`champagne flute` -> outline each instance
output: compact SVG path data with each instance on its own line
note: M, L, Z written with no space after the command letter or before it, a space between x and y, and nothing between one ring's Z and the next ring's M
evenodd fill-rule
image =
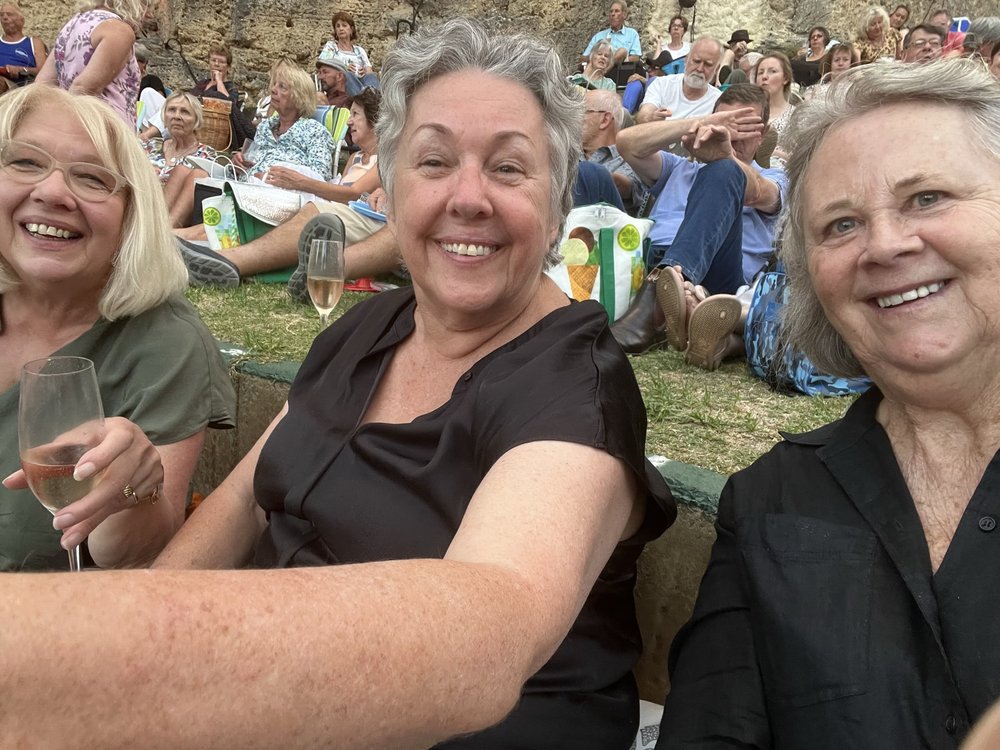
M327 326L330 314L340 300L344 285L344 247L341 240L312 239L307 264L307 288L311 299L320 316L321 331Z
M102 403L93 361L82 357L54 356L29 362L21 370L18 422L19 454L29 487L43 506L53 514L89 493L100 479L99 474L80 481L73 478L74 467L82 455L100 442L105 434ZM81 570L80 550L78 545L68 551L71 572Z

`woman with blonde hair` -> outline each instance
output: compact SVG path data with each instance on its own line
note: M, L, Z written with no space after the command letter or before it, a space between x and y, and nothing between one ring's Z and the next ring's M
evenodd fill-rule
M263 177L272 165L281 164L305 169L308 176L327 181L332 177L332 155L334 144L329 131L312 117L316 109L316 90L312 78L288 59L280 59L271 69L269 78L270 94L270 108L275 113L259 122L254 139L255 156L251 162L238 152L233 155L233 162L254 176Z
M63 27L57 36L53 52L47 59L36 81L58 86L72 93L99 96L117 111L131 128L135 128L136 106L139 90L140 74L134 51L136 34L148 12L146 0L97 0L97 3L86 3Z
M0 98L0 312L0 476L6 477L0 492L4 515L0 530L0 570L66 570L68 550L82 543L84 563L107 567L134 567L148 563L181 525L191 477L209 425L232 426L236 406L232 385L211 335L182 294L188 276L172 244L162 193L135 136L106 104L93 97L78 97L49 86L27 86ZM17 419L20 369L26 362L54 355L82 356L94 361L106 418L105 439L76 459L74 479L100 478L90 492L53 516L29 496L18 460Z
M896 59L901 48L902 36L900 32L891 26L889 17L885 9L880 6L873 6L863 17L857 31L857 35L854 45L854 63L866 64L883 59Z

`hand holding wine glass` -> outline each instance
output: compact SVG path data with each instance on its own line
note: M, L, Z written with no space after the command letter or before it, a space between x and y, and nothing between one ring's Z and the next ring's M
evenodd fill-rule
M343 242L338 240L315 239L311 242L307 268L307 288L311 299L320 316L321 330L325 329L332 311L338 303L343 292L345 263Z
M18 420L18 436L21 461L29 487L42 505L54 515L61 509L87 495L100 479L99 472L77 479L77 461L105 438L105 429L102 404L93 362L81 357L50 357L29 362L22 367ZM69 550L70 570L80 570L79 544Z

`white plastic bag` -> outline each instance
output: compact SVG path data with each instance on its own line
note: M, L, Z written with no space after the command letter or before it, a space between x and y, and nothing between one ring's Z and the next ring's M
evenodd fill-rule
M239 245L240 241L236 218L235 205L231 195L220 195L204 199L202 204L203 220L210 248L215 251L225 250Z

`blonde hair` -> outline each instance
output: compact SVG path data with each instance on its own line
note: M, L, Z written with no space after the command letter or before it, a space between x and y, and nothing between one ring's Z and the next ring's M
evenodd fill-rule
M79 13L91 10L103 9L114 13L136 30L140 27L150 5L149 0L80 0L75 7L75 12Z
M295 105L300 118L309 118L313 116L316 110L316 92L312 77L287 58L283 58L273 65L269 73L269 85L272 86L281 81L288 86L291 100Z
M204 120L203 111L203 107L196 97L186 91L173 91L164 101L162 107L163 114L166 114L166 108L171 101L178 99L185 101L191 109L195 117L194 130L197 131L202 128Z
M44 110L47 119L75 116L91 138L103 165L121 174L128 185L119 248L112 261L111 271L98 303L98 311L107 321L134 316L160 305L170 296L182 292L187 286L187 271L174 242L166 206L159 183L135 135L109 106L96 97L72 95L59 88L32 84L0 97L0 145L9 141L25 118L37 110ZM7 262L0 257L0 293L14 289L21 281Z
M868 28L873 20L879 16L883 21L883 34L887 33L890 27L889 16L885 9L880 6L872 6L864 15L858 30L858 38L863 41L869 39L868 34Z

